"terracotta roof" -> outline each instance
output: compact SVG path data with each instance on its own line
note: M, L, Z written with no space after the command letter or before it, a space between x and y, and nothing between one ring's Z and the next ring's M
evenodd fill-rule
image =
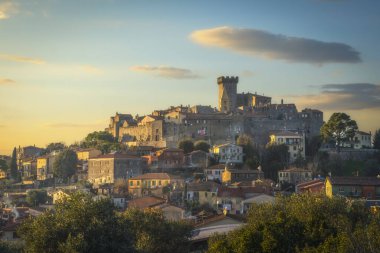
M329 177L325 180L330 180L330 182L334 185L354 185L369 186L367 185L374 186L380 186L380 178L374 177Z
M315 179L310 181L309 181L298 184L297 185L296 187L300 188L309 187L316 184L320 183L324 183L323 179Z
M311 172L309 173L313 172L310 170L299 168L288 168L290 169L280 170L278 171L281 172Z
M167 173L148 173L141 175L131 178L132 180L143 179L171 179L180 178L175 176L174 176Z
M207 182L196 183L192 183L188 184L188 191L206 191L210 192L212 191L216 191L221 185L215 182L211 181L207 181Z
M140 159L140 157L130 155L126 154L116 153L109 153L111 154L100 155L96 157L88 159L90 160L97 159L111 159L109 158L118 159Z
M143 209L152 207L166 203L166 200L162 198L150 196L146 196L148 197L143 197L135 199L128 201L128 208L134 208Z

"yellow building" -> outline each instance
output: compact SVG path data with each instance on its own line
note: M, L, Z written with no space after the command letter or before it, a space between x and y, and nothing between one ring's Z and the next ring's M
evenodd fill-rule
M55 155L45 155L47 156L42 156L37 158L37 164L36 168L37 172L37 180L45 180L49 178L53 178L53 166L55 159Z
M88 159L96 157L102 154L101 151L94 148L90 148L86 149L81 149L76 151L77 157L78 157L78 161L87 161Z
M141 196L147 193L158 190L157 193L162 193L162 188L169 185L173 185L174 187L183 185L184 180L178 177L173 176L166 173L148 173L139 176L128 179L128 189L129 193L135 196Z
M5 179L7 177L7 173L5 171L1 170L0 171L0 179Z

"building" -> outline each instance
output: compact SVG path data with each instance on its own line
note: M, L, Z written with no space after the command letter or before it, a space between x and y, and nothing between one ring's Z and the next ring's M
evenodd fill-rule
M304 133L307 138L318 135L323 122L323 112L308 108L298 111L296 104L275 104L271 104L271 97L249 93L237 93L238 77L226 77L222 76L217 78L218 90L218 109L208 106L201 105L193 106L172 106L167 109L154 111L149 115L133 117L129 114L118 114L111 117L110 124L106 130L116 138L126 143L130 146L152 146L158 148L174 148L180 140L187 139L208 141L212 145L219 145L234 139L236 135L243 134L250 135L257 145L267 145L267 137L270 131L278 131L286 129Z
M57 152L51 152L53 153L43 156L37 157L37 163L36 168L37 180L46 180L52 178L53 178L53 168L54 162L56 158Z
M265 194L259 194L259 195L251 197L251 198L244 199L241 203L241 209L240 213L244 214L248 212L248 211L254 204L258 205L263 204L271 204L275 202L275 197Z
M304 182L311 181L313 177L312 176L312 172L309 170L298 168L289 168L291 169L287 169L278 171L278 180L280 184L288 183L294 185L296 185Z
M222 183L227 184L231 184L236 182L245 181L251 181L259 179L264 179L264 175L263 171L259 170L247 170L231 169L225 168L225 169L222 174Z
M158 151L157 150L155 154L157 157L158 168L162 170L163 171L169 171L173 169L175 169L182 168L184 163L184 153L182 149L174 148L167 148Z
M354 138L353 137L354 145L354 149L370 148L372 147L371 138L371 133L361 132L363 131L357 131Z
M88 159L88 181L96 185L108 183L114 183L118 179L128 179L141 174L143 170L146 166L146 161L142 158L116 152L110 154L102 155L92 158Z
M323 179L317 178L319 179L316 179L298 184L296 186L295 192L298 193L313 193L318 194L325 193L325 183Z
M214 146L212 150L214 155L217 159L219 163L227 163L225 162L238 164L243 163L243 148L240 146L233 144L227 143L229 144L225 144Z
M37 161L35 158L31 157L29 158L27 158L22 161L22 174L24 178L35 178L37 175Z
M284 144L288 147L289 157L289 161L292 162L296 160L298 156L305 158L305 140L304 135L299 133L288 131L275 131L270 134L270 140L269 144L272 145L279 145Z
M209 204L212 207L216 206L217 193L218 189L221 185L212 181L206 181L208 182L192 183L188 184L187 187L187 194L186 199L189 201L197 202L201 205L205 204Z
M174 176L167 173L148 173L128 179L128 190L131 195L139 197L142 196L154 193L157 195L163 195L162 188L166 186L171 186L173 189L177 187L182 187L184 183L184 180L177 176Z
M201 150L196 150L191 152L185 156L185 166L191 168L205 168L208 166L209 162L209 153L205 152Z
M364 198L368 200L380 200L380 178L376 177L326 177L325 184L326 196L330 197L337 196L341 196L353 198Z
M76 150L77 158L78 156L78 161L87 161L91 158L94 158L102 154L103 153L99 150L94 148L86 148L84 149L80 149Z
M207 180L212 180L222 182L222 174L225 169L225 164L216 164L218 165L214 165L205 169L204 168L204 173L206 177Z

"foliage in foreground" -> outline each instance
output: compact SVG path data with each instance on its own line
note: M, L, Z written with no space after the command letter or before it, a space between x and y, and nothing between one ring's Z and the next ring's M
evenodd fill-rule
M32 253L70 252L176 252L179 248L182 252L186 252L189 234L192 228L189 225L177 222L170 222L165 220L161 212L156 210L149 210L145 212L134 210L129 210L124 213L118 213L109 199L105 199L94 201L90 196L78 193L71 196L63 202L57 204L55 212L51 211L35 218L28 219L20 228L18 232L21 237L25 242L24 251Z
M255 205L249 212L248 224L241 229L232 232L226 235L216 235L210 238L208 253L221 252L280 252L314 253L325 252L351 253L358 252L380 252L380 214L373 215L361 202L347 202L344 198L329 199L325 197L319 197L304 195L294 195L287 198L281 197L276 200L275 204Z

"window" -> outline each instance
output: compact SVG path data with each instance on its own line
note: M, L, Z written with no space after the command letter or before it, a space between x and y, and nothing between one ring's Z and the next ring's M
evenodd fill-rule
M133 181L130 181L130 186L133 186Z
M137 181L137 186L140 186L140 181Z
M155 186L156 185L156 181L154 180L152 180L152 186Z
M160 185L162 185L162 181L160 179L158 182L158 185L162 186Z

